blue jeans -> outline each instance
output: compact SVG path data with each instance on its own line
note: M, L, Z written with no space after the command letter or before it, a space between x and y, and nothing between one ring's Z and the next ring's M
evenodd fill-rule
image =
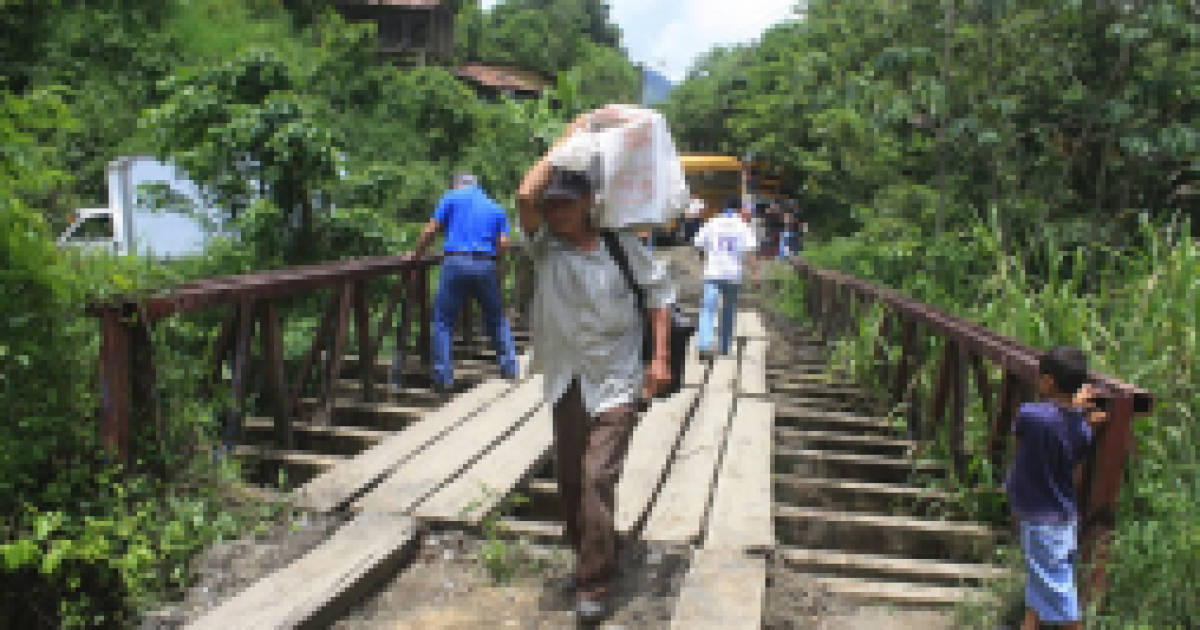
M453 383L453 367L452 340L455 323L465 298L473 295L481 306L484 322L492 338L502 373L505 377L515 376L517 372L515 349L508 321L503 315L495 261L464 256L451 255L445 257L440 273L439 286L433 307L432 345L433 373L434 382L447 387Z
M729 354L732 339L734 319L740 286L740 282L725 280L704 280L702 304L698 335L698 350L710 352L713 348L713 324L717 309L718 298L721 302L721 308L719 326L720 354Z

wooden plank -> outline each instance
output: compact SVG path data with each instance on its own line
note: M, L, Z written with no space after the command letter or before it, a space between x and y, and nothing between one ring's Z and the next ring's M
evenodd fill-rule
M941 521L924 518L869 513L847 512L817 508L777 505L776 510L776 517L782 519L792 519L833 524L858 525L867 527L915 532L926 532L942 535L958 535L977 538L988 543L993 543L995 537L999 532L981 523L962 521Z
M397 466L432 444L465 421L486 411L496 399L511 389L511 384L499 379L486 381L457 397L442 408L426 412L421 419L372 448L320 475L295 491L294 498L298 507L318 511L331 511L342 507L357 494L386 475Z
M765 559L749 557L729 550L714 550L705 548L696 551L680 591L671 625L671 629L688 630L756 630L761 627L763 602L765 595L766 571Z
M374 388L375 376L373 367L378 349L373 342L370 326L370 307L368 301L367 288L365 279L354 282L353 289L353 306L359 358L358 363L358 368L364 400L370 401L374 399Z
M677 453L669 475L650 514L643 536L644 540L676 542L694 542L701 534L701 521L706 510L720 447L733 405L732 385L735 361L717 360L697 412Z
M959 582L970 580L980 581L1012 577L1012 571L1006 568L988 564L953 562L878 554L853 553L834 550L785 547L778 550L778 555L788 566L818 573L867 573L890 578L899 578L914 581L934 581L939 580Z
M756 311L748 310L742 310L737 313L735 320L735 337L757 339L761 338L765 339L767 335L766 329L762 321L761 315Z
M703 384L705 375L705 367L700 360L697 342L698 335L693 335L689 341L685 366L684 383L685 386L699 386Z
M279 313L275 301L265 300L262 306L260 328L262 332L261 338L266 380L267 397L270 402L274 423L275 445L284 449L293 449L290 412L288 405L290 399L287 389L284 361L284 351Z
M738 401L726 445L709 520L705 548L724 548L744 550L770 549L775 543L772 515L772 487L771 468L773 405L765 401L743 399Z
M361 596L361 589L374 578L380 578L394 568L417 539L416 525L411 518L372 514L359 516L335 532L333 536L298 560L260 580L188 626L195 630L227 630L233 628L279 629L318 625L332 621L337 611Z
M516 425L542 404L542 378L536 375L519 385L470 422L458 427L431 447L422 451L399 466L377 487L353 504L357 510L372 512L410 513L420 502L440 487L456 478L488 451Z
M645 414L631 435L622 473L619 480L616 493L616 530L623 533L630 531L644 515L656 490L660 484L663 472L689 412L699 393L698 389L686 388L668 398L655 401Z
M548 455L553 436L553 426L550 407L542 403L539 409L514 432L459 477L421 503L414 512L417 517L441 521L454 521L475 525L489 512L540 462Z
M878 496L885 502L917 501L923 499L930 499L947 502L953 500L953 494L938 489L900 484L854 480L824 478L781 473L773 475L773 481L782 488L806 492L823 497L837 493Z
M827 591L836 596L856 601L879 602L901 605L920 605L951 606L967 601L986 602L994 602L994 598L987 589L966 587L939 586L889 581L868 580L850 577L815 576L811 579L814 585Z
M718 392L723 393L727 392L732 393L734 390L737 373L737 360L731 356L714 358L712 370L705 385L705 392Z
M739 383L739 393L744 396L766 397L769 393L766 370L768 340L764 338L759 339L755 338L747 341L741 360Z
M322 403L319 415L323 422L330 422L332 413L333 390L336 381L341 372L340 367L344 358L345 342L348 333L350 312L352 296L350 283L343 283L341 287L337 316L333 323L332 334L329 343L329 353L326 359L323 384Z

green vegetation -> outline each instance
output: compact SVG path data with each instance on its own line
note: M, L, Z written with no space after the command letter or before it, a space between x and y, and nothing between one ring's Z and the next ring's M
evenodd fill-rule
M565 108L581 111L612 102L637 102L640 92L641 74L621 49L621 32L610 20L607 3L602 0L508 0L484 14L477 1L466 1L460 15L460 26L456 46L456 58L463 62L476 61L511 65L540 72L549 77L557 77L558 84L571 83L578 94L577 101Z
M467 1L457 37L479 53L466 58L520 64L546 73L556 88L538 100L485 102L444 68L399 68L377 62L374 25L345 23L326 0L0 0L0 213L0 490L0 617L11 627L117 627L135 625L139 613L188 586L190 558L215 540L239 536L283 517L280 506L263 505L243 489L235 461L212 457L225 397L205 398L200 392L221 312L201 313L160 322L152 332L162 421L133 435L134 462L118 463L99 446L96 434L98 329L83 307L108 295L128 295L201 277L403 250L457 168L473 168L489 191L509 207L519 176L558 132L564 120L591 104L634 96L638 79L601 2L505 2L487 16ZM58 250L53 241L77 208L104 204L106 162L135 152L171 158L207 189L241 238L215 240L202 258L170 264ZM310 343L320 295L281 302L287 360L294 360ZM542 12L580 27L523 32L521 25Z
M1110 570L1110 594L1089 619L1090 628L1187 628L1200 621L1200 428L1200 400L1195 394L1200 316L1200 199L1196 198L1200 149L1200 95L1194 79L1200 71L1200 22L1191 3L1165 0L1123 4L1076 2L831 2L809 1L806 19L775 26L756 45L713 52L696 67L665 108L687 148L742 152L747 149L778 167L817 232L804 255L817 265L843 270L891 287L1037 347L1071 343L1088 351L1095 369L1148 389L1159 398L1153 415L1134 422L1138 446L1125 475ZM839 365L864 376L872 363L880 313L874 312L840 345ZM986 466L972 470L983 490L960 489L970 516L1006 519ZM797 316L803 311L803 287L791 279L778 286L775 304ZM984 447L986 424L981 408L969 408L968 446L978 454ZM995 627L996 611L970 618L980 627ZM926 455L947 459L945 441Z
M693 150L748 151L778 168L803 201L811 222L827 233L850 233L865 227L917 236L969 227L996 208L1003 232L1017 245L1051 224L1063 246L1099 241L1122 246L1137 238L1137 215L1144 210L1163 221L1180 212L1191 215L1194 229L1200 229L1196 155L1200 152L1200 95L1194 79L1200 70L1196 8L1185 0L1154 0L1129 4L1080 2L877 0L853 3L808 1L805 17L769 28L757 45L713 51L695 67L664 108L682 145Z
M529 503L531 499L518 492L512 492L498 501L497 492L484 484L481 488L481 496L465 505L460 512L463 517L475 511L484 504L495 503L494 507L480 519L479 526L483 539L477 557L495 584L505 585L524 571L537 571L540 567L537 561L529 557L527 544L525 540L509 541L510 532L501 520L503 516L518 507Z

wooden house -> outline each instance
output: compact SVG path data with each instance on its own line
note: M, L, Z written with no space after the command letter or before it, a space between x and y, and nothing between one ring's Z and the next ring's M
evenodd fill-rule
M454 49L454 18L459 8L460 0L335 0L334 4L337 9L349 22L372 22L376 23L380 52L385 58L403 65L438 65L450 63Z

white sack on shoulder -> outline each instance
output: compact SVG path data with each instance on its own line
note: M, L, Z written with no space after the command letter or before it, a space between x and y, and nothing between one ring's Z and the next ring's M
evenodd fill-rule
M595 220L598 226L606 229L639 228L668 223L682 212L690 201L683 170L665 119L657 111L615 104L591 113L586 127L558 147L548 158L554 166L588 173L596 192Z

